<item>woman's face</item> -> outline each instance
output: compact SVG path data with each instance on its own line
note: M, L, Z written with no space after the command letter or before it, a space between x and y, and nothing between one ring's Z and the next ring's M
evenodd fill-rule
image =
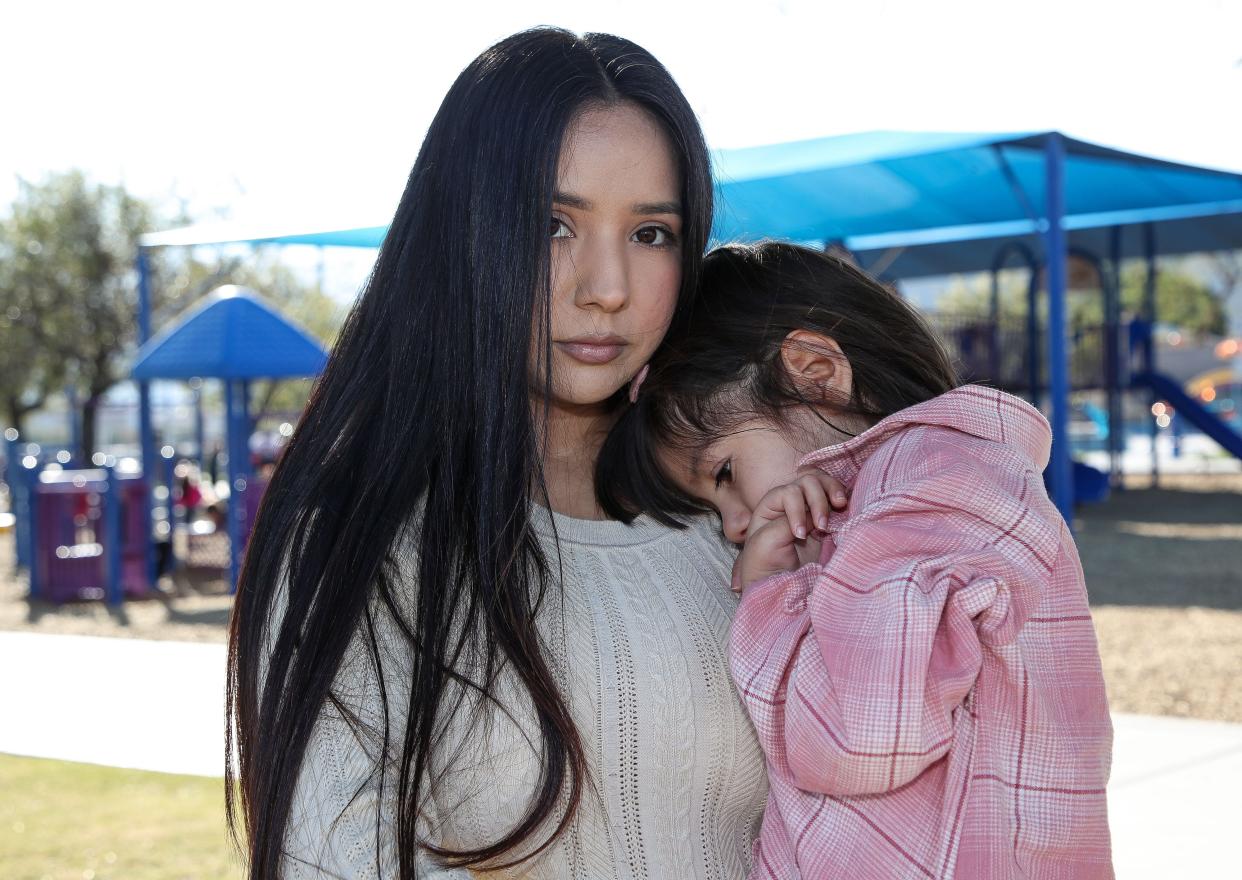
M649 359L667 330L675 308L681 279L682 212L679 175L671 146L659 124L637 105L623 104L584 111L568 131L559 160L557 186L549 228L551 239L551 288L550 320L553 405L577 407L599 404L627 383ZM542 374L537 370L536 389L543 390ZM535 362L542 360L542 345L536 345ZM536 327L536 340L541 340L541 328Z

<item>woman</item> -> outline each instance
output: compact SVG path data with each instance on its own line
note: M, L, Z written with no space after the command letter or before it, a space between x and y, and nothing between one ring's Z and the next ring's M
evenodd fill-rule
M431 125L373 272L269 488L250 544L230 637L230 709L235 714L245 842L252 878L467 876L461 867L527 877L744 877L766 790L761 755L727 676L724 647L735 602L726 585L731 558L709 521L675 532L640 516L632 525L602 519L591 477L621 463L598 460L604 436L627 401L629 387L673 321L688 310L711 220L711 183L704 140L684 97L654 57L622 38L543 29L515 35L486 51L459 76Z

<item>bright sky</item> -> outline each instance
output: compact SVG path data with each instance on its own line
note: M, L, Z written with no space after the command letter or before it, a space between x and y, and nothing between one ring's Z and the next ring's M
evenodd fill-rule
M668 66L700 116L712 147L732 147L879 128L988 131L1058 129L1085 139L1194 163L1242 170L1242 2L1222 0L1042 0L1020 4L1003 0L713 0L709 2L566 2L562 0L426 3L361 0L333 4L216 0L210 3L112 2L5 3L0 14L0 207L13 197L14 178L77 166L103 181L121 180L142 196L185 198L200 219L218 211L241 217L337 210L383 217L394 205L428 123L452 79L475 54L503 35L538 23L618 33L644 45Z

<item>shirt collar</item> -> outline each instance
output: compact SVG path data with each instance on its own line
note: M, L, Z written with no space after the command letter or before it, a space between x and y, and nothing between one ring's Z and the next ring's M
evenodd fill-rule
M1039 411L1024 400L995 389L978 385L965 385L895 413L848 441L810 453L799 464L817 466L848 486L852 485L867 459L877 447L901 430L918 425L939 426L1014 448L1041 471L1048 463L1051 444L1051 432L1047 421Z

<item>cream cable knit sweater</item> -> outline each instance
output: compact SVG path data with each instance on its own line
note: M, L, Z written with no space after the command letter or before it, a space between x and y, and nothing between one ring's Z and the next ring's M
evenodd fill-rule
M725 645L736 599L727 587L732 555L707 517L680 533L640 516L634 525L570 519L540 510L535 522L554 574L557 569L555 526L563 567L563 602L547 602L539 624L553 669L569 699L586 751L591 779L569 830L537 857L513 869L486 875L561 880L572 878L744 878L767 792L763 758L729 677ZM326 707L310 744L297 789L287 842L286 874L292 880L395 877L393 773L389 773L381 796L375 773L379 748L371 737L360 740L335 710ZM495 840L522 816L538 773L537 738L528 708L516 689L502 682L502 696L513 717L487 706L472 723L470 699L450 722L434 768L431 805L423 829L428 838L449 846L476 846ZM378 729L380 722L378 680L365 653L352 652L337 678L336 694ZM408 669L390 621L377 623L390 708L406 704ZM424 854L419 875L458 880L471 874L441 869ZM404 717L392 721L397 737Z

